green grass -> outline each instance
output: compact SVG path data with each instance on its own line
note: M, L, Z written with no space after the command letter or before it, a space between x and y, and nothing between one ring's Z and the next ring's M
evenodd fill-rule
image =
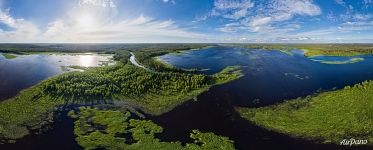
M351 87L348 86L340 90L327 92L316 95L298 99L286 101L280 104L261 108L237 108L236 110L245 118L265 128L293 136L328 143L334 143L338 144L344 139L349 139L351 138L363 140L368 140L368 144L373 145L373 81L358 84Z
M203 133L197 130L193 131L190 136L194 141L194 143L188 143L184 146L179 141L169 142L164 142L157 138L155 134L159 134L163 132L163 128L148 120L140 119L132 119L130 113L126 111L124 112L113 110L100 110L93 108L81 107L78 113L74 111L68 113L70 116L76 119L74 128L74 132L76 136L76 140L79 145L88 150L95 149L115 149L138 150L160 149L165 150L231 150L235 149L232 141L225 137L219 136L212 133Z
M12 54L6 53L2 53L3 56L7 59L13 59L17 58L17 56Z

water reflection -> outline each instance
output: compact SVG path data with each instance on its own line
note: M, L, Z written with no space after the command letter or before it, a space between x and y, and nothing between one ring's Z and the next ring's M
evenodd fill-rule
M95 56L89 55L80 55L79 57L79 61L80 65L79 66L87 67L94 66L95 58L94 60Z
M0 101L14 96L21 90L36 84L41 81L49 77L68 71L75 70L68 67L69 66L74 66L93 67L102 65L107 64L112 64L115 62L111 61L112 55L90 54L84 53L86 54L45 54L23 55L16 55L19 57L12 59L7 59L0 54Z

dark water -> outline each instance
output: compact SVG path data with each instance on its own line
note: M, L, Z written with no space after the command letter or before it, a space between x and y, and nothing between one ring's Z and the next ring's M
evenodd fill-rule
M66 115L70 108L66 108L59 111L54 118L53 122L50 126L45 128L52 128L42 132L38 134L33 133L17 141L16 144L8 144L0 145L0 150L69 150L82 149L75 140L75 136L73 132L74 127L73 124L74 120Z
M213 87L208 91L198 96L198 101L190 101L161 116L146 116L163 127L165 132L158 137L165 141L173 141L192 142L188 134L194 129L198 129L204 132L213 132L220 135L226 136L235 141L236 148L249 150L274 149L288 149L286 150L311 149L371 149L371 147L360 147L356 148L346 147L341 147L330 144L320 144L316 141L308 141L294 138L258 127L243 119L233 110L235 106L255 107L264 106L280 102L285 99L290 99L311 94L320 90L328 90L354 84L369 79L373 79L372 69L373 63L373 56L362 56L365 60L354 64L334 65L323 64L304 57L301 51L294 51L291 55L277 51L250 50L230 47L216 47L208 49L188 52L182 55L176 55L170 54L160 57L162 59L176 66L184 68L191 68L210 69L204 73L210 74L218 72L227 66L235 65L239 65L243 66L244 77L227 84ZM16 144L0 145L0 149L80 149L74 140L72 120L64 115L60 115L52 125L53 129L41 135L31 135L21 140ZM324 57L327 60L332 58Z
M71 70L72 69L64 68L64 66L70 66L74 65L78 66L91 67L97 66L103 63L103 61L108 61L111 56L109 55L87 54L46 54L24 55L17 55L18 57L14 59L6 59L0 54L0 101L14 96L21 90L36 84L41 81L49 77Z

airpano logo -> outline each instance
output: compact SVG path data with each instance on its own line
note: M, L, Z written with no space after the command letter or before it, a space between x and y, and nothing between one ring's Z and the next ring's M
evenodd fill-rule
M352 139L343 139L340 143L340 145L348 146L357 145L364 145L368 143L368 140L364 140L351 138Z

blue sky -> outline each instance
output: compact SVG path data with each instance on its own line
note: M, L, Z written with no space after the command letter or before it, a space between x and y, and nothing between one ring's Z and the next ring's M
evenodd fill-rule
M52 0L0 0L0 42L73 43L144 43L195 42L254 43L319 43L323 42L334 43L373 43L373 0Z

